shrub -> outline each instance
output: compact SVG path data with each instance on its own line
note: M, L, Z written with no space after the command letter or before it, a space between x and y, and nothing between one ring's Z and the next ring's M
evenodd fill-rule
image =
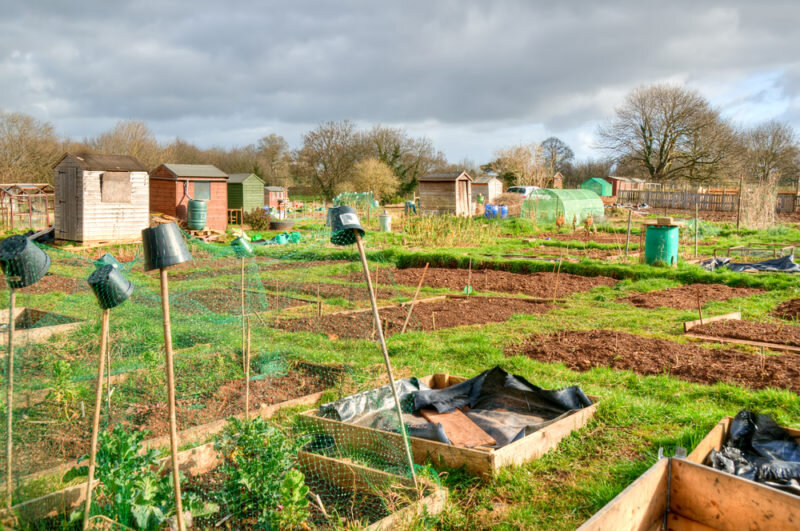
M252 230L258 230L260 231L269 230L270 216L264 209L255 209L251 211L244 213L243 218L244 224L249 225Z

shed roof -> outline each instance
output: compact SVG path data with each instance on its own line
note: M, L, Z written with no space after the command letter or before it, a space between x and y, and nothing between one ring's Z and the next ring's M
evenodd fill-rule
M462 175L471 181L474 180L464 171L453 171L449 172L438 172L427 174L419 178L419 182L430 181L455 181L459 179Z
M237 184L242 183L251 177L263 182L259 176L253 173L236 173L228 175L228 180L229 184L232 183Z
M491 182L493 180L500 180L498 177L490 175L483 175L474 179L473 178L473 183L478 184L487 184Z
M189 164L163 164L163 166L176 176L179 177L191 177L200 178L204 177L209 178L226 178L229 176L213 165Z
M132 156L126 155L110 155L90 153L85 152L73 153L68 152L63 155L53 167L57 167L65 158L70 157L76 160L84 171L148 171L139 160Z
M281 192L285 191L285 188L280 186L264 186L265 190L273 192Z

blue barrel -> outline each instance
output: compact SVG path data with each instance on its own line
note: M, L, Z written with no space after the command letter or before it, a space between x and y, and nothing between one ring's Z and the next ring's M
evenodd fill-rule
M484 215L487 219L491 219L492 217L492 205L490 204L486 204L485 207L485 211Z
M646 263L652 265L660 265L677 266L679 237L679 228L676 226L659 226L651 225L646 228L645 247L644 251Z
M507 218L509 213L507 205L501 205L500 208L500 217L503 219Z
M499 214L499 209L498 205L491 205L492 211L492 218L496 218Z
M205 228L207 216L207 204L205 201L192 199L188 201L187 216L187 225L190 230L201 230Z

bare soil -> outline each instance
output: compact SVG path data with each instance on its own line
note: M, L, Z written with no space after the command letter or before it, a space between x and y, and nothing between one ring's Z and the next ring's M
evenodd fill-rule
M626 234L622 233L595 232L587 232L581 229L575 232L565 233L545 233L537 234L532 241L539 240L576 241L583 242L591 242L607 244L618 244L624 249ZM639 239L639 235L631 234L630 244L638 244Z
M80 279L58 275L47 274L36 283L18 290L19 293L36 294L44 294L54 292L60 292L70 294L79 291L88 291L89 287L85 279ZM0 289L8 289L8 285L4 276L0 274Z
M795 322L800 321L800 299L793 299L780 303L772 313L774 316Z
M691 333L724 338L739 339L772 343L791 346L800 346L800 327L789 324L777 324L738 320L720 320L691 328Z
M522 313L531 314L544 313L553 307L551 303L534 302L523 299L492 297L464 297L416 304L406 331L430 331L438 329L506 321L514 315ZM370 339L377 339L372 311L367 311L339 314L330 314L317 317L278 321L274 326L287 331L305 331L325 333L332 337ZM390 336L400 331L408 313L408 306L398 306L380 310L386 336Z
M589 277L564 273L532 273L526 274L484 269L472 270L470 284L475 292L499 292L525 295L542 298L564 297L577 292L587 291L599 286L611 286L618 282L614 279L600 276ZM461 292L468 283L469 273L466 269L429 268L424 278L424 286L436 288L445 288ZM417 287L424 268L393 269L384 276L394 283ZM356 280L356 274L347 277L351 280ZM558 290L554 293L556 286L556 277L558 277ZM380 280L385 284L389 280Z
M720 284L689 284L670 289L639 293L620 299L621 301L626 302L640 308L652 309L664 307L691 310L696 310L698 306L698 296L701 307L712 301L724 301L738 297L747 297L765 292L765 290L749 288L735 288Z
M562 256L574 256L592 258L606 258L619 256L621 253L615 250L613 251L598 249L562 248L540 246L540 247L521 249L518 251L514 251L514 254L526 254L536 256L545 256L551 258L558 258ZM628 250L632 253L635 252Z
M301 283L297 284L287 283L281 283L276 286L283 290L289 290L307 295L312 299L316 299L317 293L323 298L340 298L351 301L369 300L369 295L365 285L355 285L324 283ZM376 289L373 283L377 299L389 299L403 295L403 292L397 289L381 287ZM268 283L266 286L268 290L274 290L275 284ZM362 276L359 280L363 280Z
M584 371L599 367L627 370L643 375L667 375L688 381L705 384L725 382L755 389L771 387L788 389L800 393L800 368L795 355L774 355L762 356L729 349L723 350L711 350L698 345L684 344L662 339L644 337L624 332L605 330L573 331L550 335L533 335L521 346L515 346L506 350L507 356L520 355L545 362L563 363L570 369Z

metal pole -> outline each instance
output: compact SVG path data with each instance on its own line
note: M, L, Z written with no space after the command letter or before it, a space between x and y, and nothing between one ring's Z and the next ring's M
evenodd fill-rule
M86 495L82 529L86 530L88 527L92 496L92 491L96 462L97 445L99 429L100 413L102 402L102 394L104 369L106 358L106 354L109 325L109 309L103 309L102 314L101 337L98 369L96 383L96 389L95 406L93 416L90 457L88 473L88 480L86 490Z
M629 213L627 223L626 239L624 255L626 259L628 256L631 231L632 210L629 210Z
M417 488L417 481L414 469L414 465L407 433L405 427L400 400L396 388L390 361L388 353L377 307L377 303L370 278L368 266L362 240L357 230L353 229L366 283L368 288L374 319L377 329L380 344L393 396L400 425L400 430L411 475L415 488Z
M7 460L6 505L9 514L11 514L13 491L13 484L12 480L13 468L12 464L13 448L12 430L13 414L13 381L14 335L15 325L14 312L16 296L16 289L10 288L9 315L8 336L7 373L7 437L6 460Z
M175 397L174 373L169 302L168 276L167 269L161 267L160 274L163 321L165 344L166 367L167 377L170 433L171 458L177 526L179 531L185 531L183 516L178 461L178 442Z

